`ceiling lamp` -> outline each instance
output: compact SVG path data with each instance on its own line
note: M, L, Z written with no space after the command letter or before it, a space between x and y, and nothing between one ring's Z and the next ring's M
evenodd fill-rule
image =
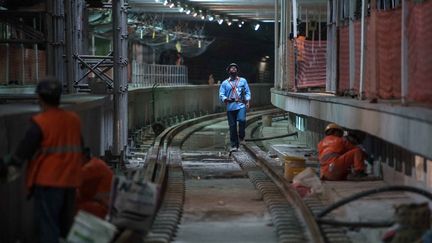
M259 25L258 23L254 25L254 30L257 31L260 27L260 23Z

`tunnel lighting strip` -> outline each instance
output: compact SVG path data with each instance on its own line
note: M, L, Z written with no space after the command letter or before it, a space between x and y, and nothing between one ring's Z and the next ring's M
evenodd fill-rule
M219 25L222 25L224 21L228 26L232 26L235 21L236 24L234 25L241 29L245 24L247 20L236 18L234 16L228 17L223 14L217 13L213 11L192 5L186 1L161 0L155 0L156 3L160 3L167 7L172 8L177 7L180 13L183 13L187 15L191 15L196 18L207 21L212 22L215 20ZM253 21L251 25L254 30L258 31L260 27L259 21Z

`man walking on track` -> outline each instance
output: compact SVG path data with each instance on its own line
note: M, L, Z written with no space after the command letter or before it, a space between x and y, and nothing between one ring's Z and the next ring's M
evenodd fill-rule
M227 115L230 133L230 143L231 147L230 152L237 151L239 147L239 143L243 142L245 135L246 109L249 108L249 104L251 97L251 93L246 79L238 76L238 72L239 68L237 64L232 63L227 67L227 71L230 75L228 79L224 80L220 86L219 92L219 96L220 100L226 104L227 110ZM237 128L237 121L238 123L238 131Z

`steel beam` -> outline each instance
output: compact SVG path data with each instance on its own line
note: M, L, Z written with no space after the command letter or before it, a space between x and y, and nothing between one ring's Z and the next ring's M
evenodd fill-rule
M113 155L120 155L127 141L127 97L128 99L127 92L128 88L127 81L127 66L128 62L127 49L128 42L127 41L128 34L127 29L127 11L124 0L112 0L113 26L114 33L113 40L114 62L114 122L113 149Z

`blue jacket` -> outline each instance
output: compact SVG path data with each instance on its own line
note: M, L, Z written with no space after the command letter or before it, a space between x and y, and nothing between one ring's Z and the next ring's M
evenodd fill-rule
M227 99L231 101L227 105L227 111L238 110L245 107L245 103L251 99L251 95L249 87L246 79L239 77L233 80L228 79L224 80L220 86L219 93L219 99L223 102ZM234 89L237 92L233 92Z

